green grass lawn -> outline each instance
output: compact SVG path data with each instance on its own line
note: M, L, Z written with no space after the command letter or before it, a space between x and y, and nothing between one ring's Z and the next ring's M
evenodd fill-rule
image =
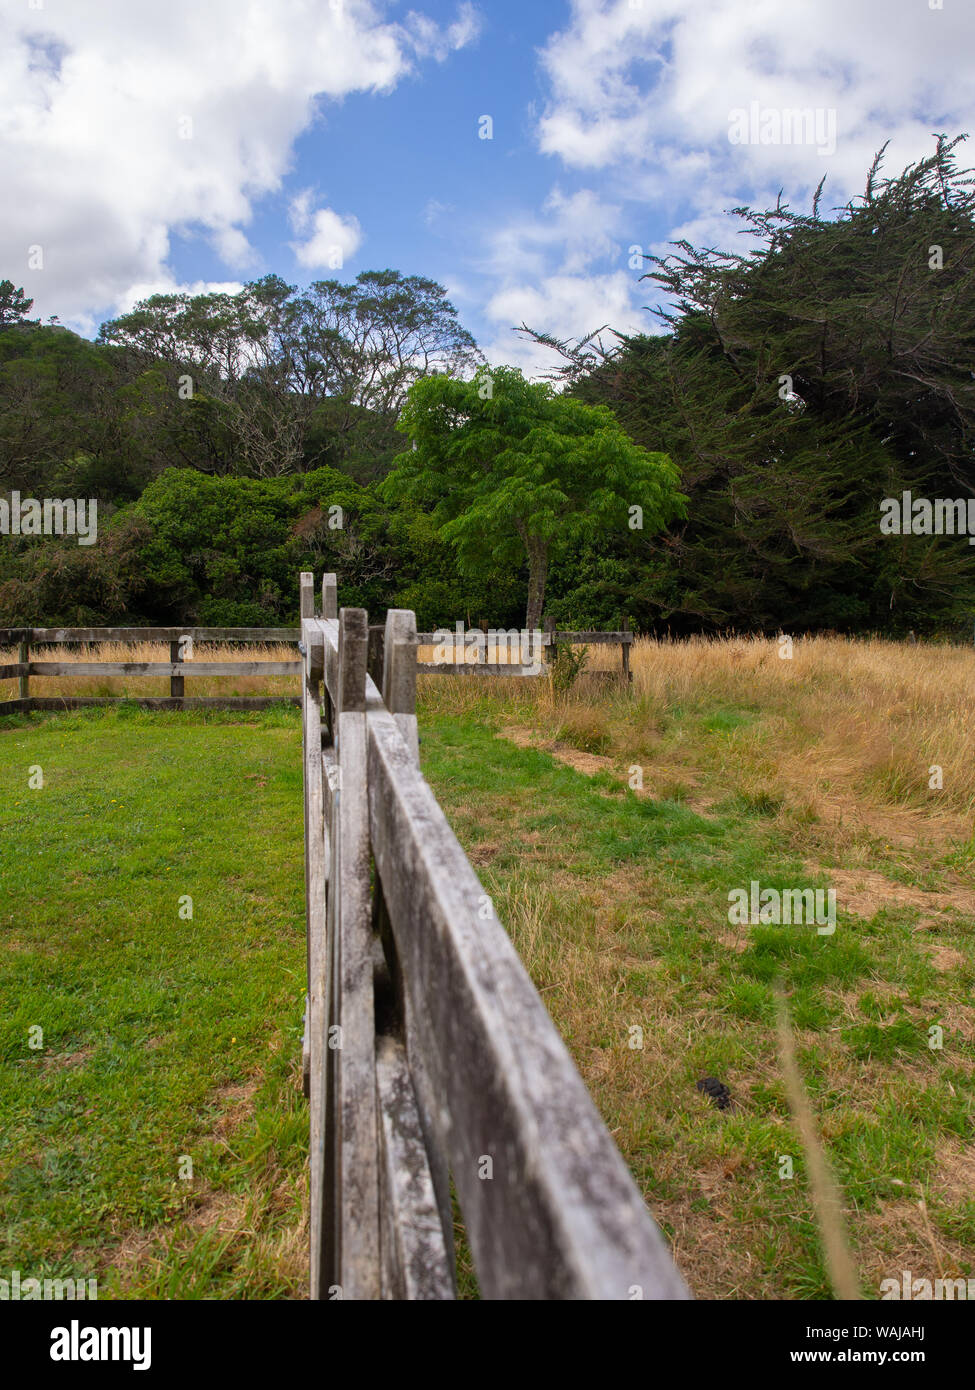
M301 1297L306 1280L302 1220L308 1113L297 1086L305 968L300 730L297 712L146 714L127 706L115 714L98 711L6 721L0 743L0 1269L38 1276L98 1277L100 1296L184 1297ZM41 768L43 788L28 785L35 768Z
M799 927L729 927L727 890L756 878L765 886L826 886L842 865L827 855L824 826L786 815L779 800L734 790L735 739L756 737L764 716L758 708L673 709L659 738L700 750L695 810L679 784L653 797L626 788L626 759L584 772L500 734L520 709L488 693L453 711L444 692L420 698L423 768L511 934L695 1292L707 1297L829 1297L801 1145L793 1127L775 1046L773 981L786 984L802 1074L845 1199L849 1235L866 1297L885 1275L974 1272L975 1214L970 1156L975 1046L970 916L941 912L935 933L919 931L919 908L895 899L866 916L841 908L834 936ZM148 713L129 708L5 720L0 736L0 1275L98 1277L101 1297L302 1297L305 1292L307 1111L297 1083L305 967L299 714ZM896 885L971 873L971 853L954 846L940 859L876 843L866 861ZM719 1112L695 1087L708 1074L730 1086L734 1108ZM945 1028L942 1049L927 1046L931 1026ZM943 953L938 969L925 945L936 938Z

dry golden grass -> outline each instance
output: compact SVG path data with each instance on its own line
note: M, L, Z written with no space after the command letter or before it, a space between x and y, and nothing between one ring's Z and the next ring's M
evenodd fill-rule
M943 791L935 793L937 805L970 817L975 809L975 762L972 758L971 702L975 693L975 650L959 647L816 637L795 640L792 659L781 659L777 642L762 639L694 640L679 644L643 640L634 644L634 693L662 706L672 702L753 704L782 717L773 748L768 750L784 783L804 782L828 790L828 783L857 781L861 792L873 791L876 800L933 808L928 769L937 764L942 770Z
M825 637L795 639L791 659L781 659L776 641L761 638L695 639L679 643L640 638L632 647L633 682L629 696L622 685L618 647L590 647L586 669L568 693L557 694L549 679L421 676L424 704L433 714L473 712L486 692L503 700L514 716L548 747L561 742L584 753L640 762L655 794L695 803L695 790L705 771L711 783L721 771L710 766L706 744L662 748L662 732L674 707L703 713L722 707L753 709L762 719L733 730L734 761L725 780L746 795L767 795L803 821L820 820L846 847L864 831L894 844L913 842L920 825L935 841L970 837L975 819L975 763L971 713L975 692L975 649ZM939 768L942 787L928 785Z
M781 659L777 642L762 638L698 639L678 643L641 638L632 647L632 699L610 677L620 669L616 647L591 647L585 672L566 695L556 696L548 680L423 678L424 700L436 712L473 710L485 685L520 710L542 738L560 738L592 754L640 755L651 762L672 707L704 712L722 706L754 709L763 719L734 730L735 784L747 792L751 784L813 816L836 819L870 816L870 808L901 808L924 816L954 836L975 817L975 766L971 713L975 690L975 649L813 636L795 640L791 659ZM694 782L700 747L678 754L671 748L659 775ZM933 767L941 768L942 789L929 787ZM896 817L886 825L897 839Z

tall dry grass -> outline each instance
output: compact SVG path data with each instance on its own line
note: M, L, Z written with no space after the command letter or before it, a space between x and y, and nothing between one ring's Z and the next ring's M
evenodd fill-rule
M700 708L705 704L756 707L766 718L751 740L753 752L763 754L782 790L804 786L829 791L842 784L856 784L860 792L890 804L947 808L969 817L975 812L975 741L972 716L975 705L975 650L968 648L827 637L796 638L791 659L782 659L777 641L764 639L700 639L678 644L645 640L634 644L633 663L635 696L663 708L679 704ZM932 767L941 768L942 790L930 787ZM739 737L746 748L750 741L746 730Z
M511 716L549 739L562 739L586 752L635 761L666 761L675 784L705 764L713 775L707 739L690 730L681 748L665 737L676 721L742 712L742 722L721 745L729 776L745 794L772 796L817 815L827 802L905 806L932 815L975 817L975 649L831 637L794 638L791 658L782 659L778 641L756 638L697 638L682 642L638 639L631 648L632 685L628 692L619 679L620 655L618 647L591 646L585 673L561 696L548 679L421 677L422 698L432 711L473 711L487 692L501 699ZM942 788L931 787L932 768L939 768Z

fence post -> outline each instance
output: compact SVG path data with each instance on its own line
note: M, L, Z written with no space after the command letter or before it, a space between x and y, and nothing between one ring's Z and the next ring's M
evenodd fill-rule
M415 614L409 610L388 610L385 629L382 676L382 698L386 707L393 716L416 763L419 761L418 730L416 712L416 674L418 644Z
M630 643L624 640L622 644L622 668L624 680L628 683L632 682L632 673L630 669ZM629 619L625 617L622 620L622 630L625 634L630 632Z
M170 698L183 700L185 689L185 678L181 675L170 674ZM183 663L182 643L178 640L170 641L170 662L174 663Z
M554 617L546 614L543 618L543 660L550 671L557 653L555 639L556 630Z
M22 665L28 666L30 657L30 629L25 629L22 633L19 648L18 660ZM18 698L22 701L29 701L29 673L25 670L19 675Z
M337 576L333 573L328 573L323 576L322 587L322 618L326 620L337 619L338 615L337 598Z
M315 607L314 576L313 572L300 572L300 617L312 619L315 617Z
M319 1299L333 1286L340 1286L343 1299L378 1299L381 1295L380 1268L378 1140L376 1101L376 1038L374 1004L374 948L369 815L367 795L366 671L368 642L368 616L364 609L343 608L339 615L338 672L334 732L339 784L334 792L326 928L327 977L325 1002L324 1189L321 1217L323 1244L321 1265L311 1273Z

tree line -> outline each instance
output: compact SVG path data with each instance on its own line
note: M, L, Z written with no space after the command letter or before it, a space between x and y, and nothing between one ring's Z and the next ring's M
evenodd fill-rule
M565 342L521 328L553 352L549 382L529 382L515 369L488 364L438 283L387 269L299 288L269 275L233 294L155 295L102 326L94 342L31 317L32 303L11 280L0 281L0 494L99 498L100 542L82 549L63 538L0 536L0 626L121 623L276 624L295 619L299 569L338 570L346 603L416 608L421 629L463 620L535 624L543 606L565 627L614 627L624 614L642 631L818 631L970 635L975 605L975 551L960 535L880 534L881 501L888 497L965 498L975 495L975 184L956 159L959 139L938 138L934 154L888 179L878 154L861 197L824 216L821 184L809 211L735 209L745 248L730 252L678 243L669 257L647 256L645 280L663 299L646 334L624 337L604 328Z

